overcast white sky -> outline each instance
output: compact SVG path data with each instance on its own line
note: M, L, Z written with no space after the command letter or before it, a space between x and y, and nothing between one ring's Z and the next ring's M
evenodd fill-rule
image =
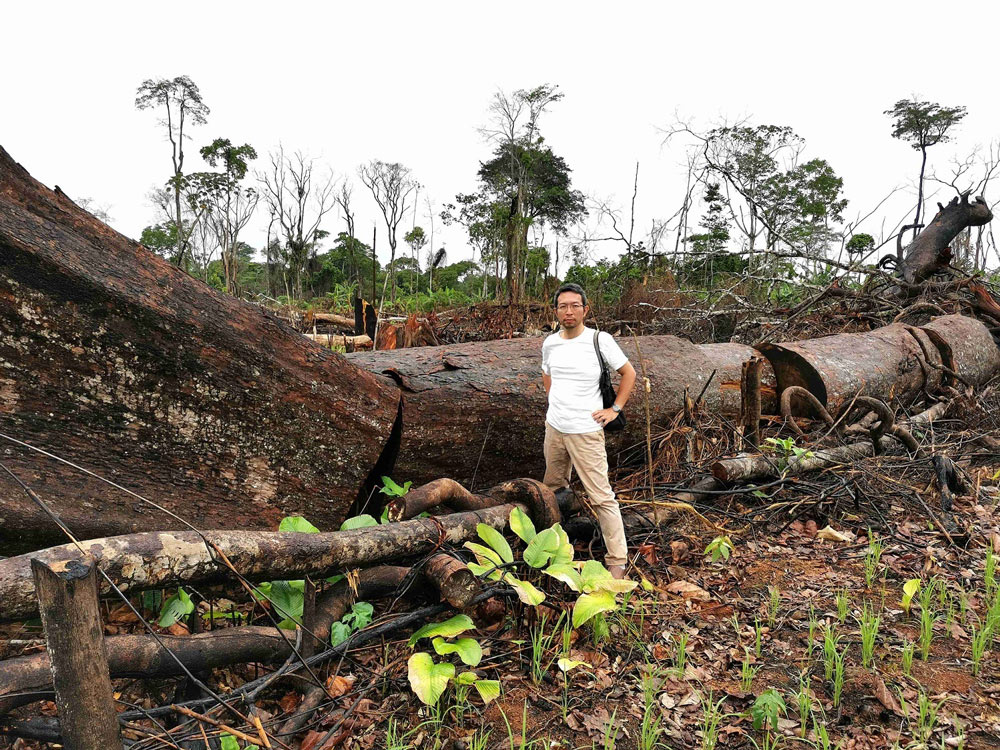
M253 144L262 157L280 143L318 158L339 176L354 179L360 237L370 238L376 208L356 178L357 164L375 158L407 164L437 207L475 186L476 169L490 151L476 128L484 125L494 92L557 83L566 96L541 123L548 143L569 162L578 190L628 203L635 162L640 161L638 226L674 213L683 193L682 149L663 146L661 131L678 114L705 123L751 115L755 123L789 125L808 142L806 156L826 158L844 179L849 218L868 211L895 186L910 187L919 164L918 154L892 137L884 110L911 94L947 105L966 105L969 112L954 142L931 150L932 162L945 168L948 157L1000 136L1000 103L995 93L997 3L949 5L939 2L519 2L504 2L240 3L15 3L4 7L4 43L0 48L0 145L42 182L108 206L115 229L136 238L155 215L145 196L170 175L169 146L154 114L134 110L135 90L144 78L191 76L212 110L208 125L191 130L187 170L202 169L196 149L219 136ZM470 255L461 229L442 231L439 220L435 245L446 244L451 262ZM912 208L911 198L902 196L877 215L891 226ZM255 228L244 239L257 248L264 244L263 229ZM343 220L331 213L325 228L340 232ZM383 229L379 231L379 250L388 253ZM878 236L880 222L862 228Z

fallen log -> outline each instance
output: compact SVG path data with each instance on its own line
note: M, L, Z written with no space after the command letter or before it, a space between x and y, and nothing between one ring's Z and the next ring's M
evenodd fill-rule
M311 327L317 324L324 324L337 327L346 331L355 332L355 318L331 313L313 312L307 311L304 316L303 322L307 327Z
M110 675L114 678L135 677L143 678L177 676L185 673L180 664L195 673L237 663L273 662L288 658L296 639L295 632L280 633L275 627L244 626L227 628L183 636L138 634L109 636L104 638ZM342 617L356 601L383 598L397 594L411 572L411 568L396 566L379 566L359 571L355 590L344 580L318 597L315 622L310 634L303 633L303 642L315 636L321 648L329 644L331 625ZM47 651L0 661L0 715L7 714L16 707L47 698L52 689L52 675ZM478 581L462 563L444 554L430 559L416 589L422 592L433 583L443 598L454 606L453 598L462 601L466 607L481 590ZM435 562L436 557L447 558L451 563Z
M476 537L479 522L503 530L514 506L531 513L529 504L509 503L485 509L346 531L317 533L230 531L189 532L151 532L80 542L85 552L93 555L98 565L122 591L130 592L188 584L218 582L232 579L233 571L223 563L219 553L224 554L236 572L252 581L320 576L428 553L446 543L458 544ZM38 609L30 569L30 559L39 558L57 570L76 563L82 552L73 543L0 560L0 622L30 617Z
M346 358L376 374L387 375L397 382L404 394L402 435L396 470L400 477L420 482L448 476L475 492L476 484L494 484L512 473L541 476L545 465L542 449L547 398L541 382L540 362L542 339L513 339L435 347L350 354ZM652 387L649 397L653 423L665 424L684 407L685 390L696 396L704 390L703 409L736 416L740 408L740 381L743 363L758 353L750 347L739 344L696 345L674 336L648 336L639 338L642 356ZM631 418L627 431L609 438L609 452L645 440L645 420ZM775 413L774 375L766 361L762 366L762 407L765 413ZM618 342L637 368L639 359L633 339L623 338Z
M366 334L356 335L349 335L326 333L305 333L301 334L315 343L318 343L327 348L331 348L336 345L337 346L360 348L364 349L372 347L372 341Z
M39 184L0 147L0 401L0 432L73 460L205 528L274 528L284 515L299 514L327 528L339 524L359 497L368 497L373 481L391 470L391 434L398 414L399 392L393 385L314 345L264 309L218 292L92 217L60 191ZM174 525L164 514L65 465L5 442L5 464L55 509L80 539ZM6 550L31 548L60 537L62 532L6 477L0 480L0 541Z

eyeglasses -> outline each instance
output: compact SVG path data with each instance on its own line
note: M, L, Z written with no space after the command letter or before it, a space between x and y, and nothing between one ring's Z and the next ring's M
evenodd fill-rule
M581 303L564 303L557 306L557 310L561 312L565 312L571 310L580 310L585 306Z

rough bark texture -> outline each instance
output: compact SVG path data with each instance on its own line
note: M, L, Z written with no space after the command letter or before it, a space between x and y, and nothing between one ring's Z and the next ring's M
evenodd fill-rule
M960 197L956 197L946 206L939 205L939 210L932 221L904 250L904 257L901 271L904 281L910 284L916 284L945 269L953 258L949 245L956 236L967 227L984 225L993 219L993 215L983 198L978 196L970 203L968 193Z
M96 584L97 570L93 559L86 557L56 571L38 559L31 562L50 664L50 671L54 686L55 700L65 747L69 750L111 750L122 747L103 639L103 630Z
M469 569L465 563L445 553L439 553L428 560L425 566L425 575L435 584L439 591L442 599L457 609L465 609L482 590L479 579Z
M504 528L514 503L481 510L347 531L324 533L206 531L206 538L226 555L237 571L251 580L288 579L324 575L395 559L402 559L430 552L446 543L459 544L476 536L476 524L483 523L498 529ZM218 555L196 532L150 532L81 542L85 550L124 592L169 587L180 584L232 580L232 572L218 559ZM76 564L82 555L74 545L64 545L0 561L0 621L30 618L37 606L29 561L36 557L57 570ZM528 505L519 506L529 513Z
M398 390L316 345L262 309L217 292L90 216L59 191L40 185L0 147L0 399L0 431L68 458L153 500L203 528L268 528L288 514L302 514L321 527L337 525L357 498L390 438L399 399ZM79 538L175 526L176 522L128 496L53 461L4 442L5 462L61 514ZM33 506L14 483L0 478L0 543L26 548L54 538L56 528Z
M802 341L761 345L760 350L770 360L777 378L779 391L796 384L811 392L832 414L857 394L909 403L923 394L925 390L933 391L942 383L941 355L923 331L900 324L892 325L862 333L840 334ZM794 403L796 414L808 413L807 405ZM930 364L922 367L921 360Z
M347 359L375 373L391 376L404 391L402 443L397 461L397 474L420 483L440 477L451 477L475 492L476 487L494 484L514 473L541 476L544 466L542 448L547 400L541 381L540 363L542 339L513 339L397 351L350 354ZM650 403L654 425L665 425L683 406L685 387L695 398L712 379L704 395L705 409L730 415L739 414L741 364L757 353L750 347L738 344L696 345L674 336L646 336L639 340L651 386ZM645 420L632 418L626 431L608 436L609 454L645 439ZM773 373L765 362L762 374L763 411L773 413L775 400ZM624 338L618 342L637 369L639 363L634 341ZM635 415L639 401L634 399L626 409Z

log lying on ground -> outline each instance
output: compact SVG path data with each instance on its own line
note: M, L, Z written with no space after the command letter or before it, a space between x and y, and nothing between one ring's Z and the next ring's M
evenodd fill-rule
M127 592L188 584L216 582L233 579L232 571L224 565L210 545L217 547L240 574L253 581L329 575L336 572L429 553L445 543L458 544L476 537L479 522L498 529L503 529L514 506L530 513L528 505L510 503L486 509L346 531L319 533L228 531L204 532L210 546L196 532L151 532L92 540L81 543L119 588ZM69 565L81 557L78 548L71 544L0 560L0 621L28 618L38 609L30 569L30 558L39 557L55 569Z
M976 319L960 315L947 315L935 319L925 326L915 327L898 323L863 333L840 334L796 342L760 345L760 350L771 361L780 392L792 386L805 387L833 414L858 395L870 396L899 404L908 405L945 385L954 385L955 379L951 373L956 372L964 385L981 385L1000 373L1000 354L987 327ZM809 414L812 409L793 398L793 412L802 415Z
M933 391L942 384L941 357L925 332L902 324L894 324L868 332L833 335L804 341L761 345L760 350L772 363L780 392L791 386L800 386L812 393L832 414L857 394L883 398L893 397L904 403L910 403L928 390ZM792 401L798 414L808 413L807 408ZM929 359L931 367L921 367L921 359Z
M263 309L217 292L90 216L59 191L40 185L0 147L0 399L0 431L70 459L147 497L203 528L273 528L284 515L299 514L324 527L339 524L359 496L367 496L369 480L389 471L377 465L398 414L399 390L316 345ZM5 464L55 508L79 538L175 526L176 522L125 494L52 461L4 442ZM28 547L57 537L59 531L6 476L0 480L0 543Z
M403 428L396 473L419 482L446 475L475 491L476 485L493 484L514 472L541 476L544 466L542 448L547 400L541 381L540 362L542 339L514 339L395 351L349 354L347 359L375 373L391 376L404 391ZM673 336L640 336L640 347L652 388L650 399L654 424L665 425L684 405L685 389L693 400L704 390L705 410L732 415L739 414L741 365L757 353L750 347L738 344L697 345ZM645 420L631 417L628 430L609 438L609 451L613 456L616 449L645 439ZM762 396L764 413L774 413L774 376L765 362L762 369ZM633 339L621 338L617 342L638 369L638 357ZM640 402L637 396L629 407L637 415Z
M500 483L482 495L473 494L456 481L449 479L438 479L421 486L402 496L393 499L388 506L389 518L393 520L403 520L410 519L439 506L455 511L479 510L506 503L521 502L531 507L531 516L539 528L548 528L562 519L560 509L553 490L535 480L521 479Z
M905 248L901 274L904 280L909 284L916 284L941 271L946 270L952 258L952 254L949 245L966 227L981 226L992 220L993 216L989 207L980 195L970 202L968 193L964 193L961 197L956 196L946 207L938 204L939 210L929 225Z
M109 636L104 639L111 677L164 677L185 674L178 662L194 673L232 664L254 662L272 662L288 658L296 641L296 633L292 631L279 632L275 627L246 626L221 629L184 636L138 634ZM359 571L356 593L346 581L342 581L318 597L315 620L310 629L323 646L329 643L331 625L342 617L355 601L385 598L396 594L411 572L410 567L378 566ZM0 662L0 716L19 706L44 699L52 688L52 677L47 652L41 652ZM422 576L416 589L423 592L432 577ZM441 578L446 583L457 571L452 569L452 574ZM303 639L312 637L304 632Z

